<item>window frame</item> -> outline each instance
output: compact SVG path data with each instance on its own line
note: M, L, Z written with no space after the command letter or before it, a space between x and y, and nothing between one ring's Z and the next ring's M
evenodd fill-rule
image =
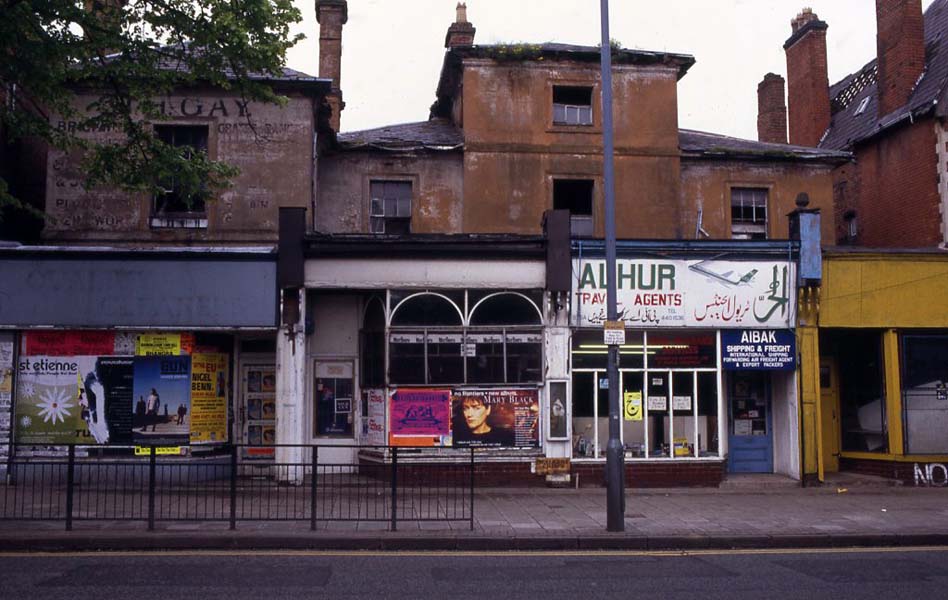
M191 147L192 151L204 151L212 161L217 157L212 150L215 146L213 137L213 128L207 122L165 122L153 124L153 131L156 137L175 147ZM166 197L175 194L173 181L171 187L164 192L161 197L157 194L152 194L149 200L149 225L153 228L206 229L208 225L207 211L210 193L199 199L200 209L195 211L193 205L190 210L159 210L159 203L162 197ZM203 148L187 143L179 144L163 139L161 134L163 130L172 132L172 137L176 130L202 131L204 144ZM175 198L172 203L184 202L183 200Z
M772 186L757 184L731 184L728 189L730 239L763 240L770 239L770 201ZM763 219L761 223L758 219L756 214L761 207L752 201L749 207L753 215L750 221L743 219L736 220L734 215L735 209L735 194L744 192L763 192ZM741 212L747 210L742 197L740 205Z
M366 216L367 231L372 234L385 235L403 235L412 233L415 191L418 187L415 178L407 176L372 175L367 178L366 184L367 198ZM376 185L384 185L393 184L400 186L407 186L409 194L407 200L407 215L402 215L399 209L400 201L406 199L397 197L393 198L396 215L386 215L387 199L384 195L380 198L381 202L381 212L376 212L376 199L372 189ZM398 222L405 225L405 231L388 231L386 225L390 222ZM381 230L376 230L376 222L382 225Z
M551 85L551 122L554 127L573 127L590 128L595 126L594 98L597 86L589 83L556 82ZM555 101L558 89L563 90L568 89L589 91L589 104L574 104ZM558 109L563 112L563 119L558 121L557 116ZM588 115L588 120L583 118L584 110ZM571 113L575 115L575 119L568 118Z
M596 218L595 220L597 191L597 181L595 177L584 176L556 175L551 178L550 207L557 210L557 184L569 182L573 183L580 182L586 182L590 183L589 192L589 214L575 212L570 208L566 208L570 214L570 237L593 237L595 233Z

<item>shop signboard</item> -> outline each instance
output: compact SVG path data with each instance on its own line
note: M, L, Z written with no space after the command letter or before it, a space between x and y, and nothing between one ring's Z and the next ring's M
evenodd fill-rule
M464 389L454 391L452 398L452 438L454 447L493 447L532 448L539 447L539 394L537 389Z
M616 277L618 318L628 327L696 327L720 329L739 328L791 328L795 318L795 265L788 261L667 260L649 259L618 259ZM605 259L577 259L573 261L572 307L571 322L580 327L602 327L607 320Z
M778 371L793 371L795 367L795 336L792 330L735 330L721 332L721 354L723 370Z

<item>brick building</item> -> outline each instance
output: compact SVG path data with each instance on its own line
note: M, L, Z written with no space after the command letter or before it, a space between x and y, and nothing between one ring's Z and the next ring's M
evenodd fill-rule
M872 247L945 247L948 235L948 137L945 133L944 92L948 78L948 56L943 47L948 25L948 1L935 0L923 14L920 0L876 0L878 54L861 69L830 86L827 75L826 24L807 8L792 20L792 34L786 42L789 142L818 148L851 151L856 160L841 166L834 172L835 233L832 239L839 243ZM782 93L760 98L760 117L781 113Z

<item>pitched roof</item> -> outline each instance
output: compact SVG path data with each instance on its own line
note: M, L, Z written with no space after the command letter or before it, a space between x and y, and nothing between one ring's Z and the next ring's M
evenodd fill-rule
M832 114L830 126L820 144L821 148L848 149L860 141L867 139L908 118L921 116L936 108L948 81L948 0L935 0L924 13L924 33L926 48L926 66L922 77L905 105L887 115L878 115L878 91L876 79L877 64L876 59L870 61L861 69L829 87L829 93L832 105Z
M781 161L799 161L837 164L847 162L852 158L849 152L784 144L770 143L748 140L717 134L684 129L679 129L679 145L684 157L715 159L727 159Z
M248 72L248 79L276 83L283 83L324 88L327 93L331 86L331 79L322 79L284 66L276 74L256 72ZM160 70L173 71L183 73L189 73L188 65L180 60L180 52L200 56L204 50L187 42L182 42L177 44L158 46L149 51L159 55L156 65ZM236 77L235 72L228 66L223 66L222 71L229 80ZM106 62L119 60L123 55L119 53L104 56Z
M372 149L398 151L436 150L451 151L463 148L463 132L448 119L437 118L426 121L393 125L360 131L341 133L336 137L340 147L345 150Z
M774 144L736 138L723 135L684 129L679 129L679 142L683 156L692 158L822 162L841 163L851 159L850 153L839 151L782 144ZM336 137L340 150L425 151L451 151L462 150L464 146L463 131L447 119L437 118L426 121L400 124L366 130L342 133Z

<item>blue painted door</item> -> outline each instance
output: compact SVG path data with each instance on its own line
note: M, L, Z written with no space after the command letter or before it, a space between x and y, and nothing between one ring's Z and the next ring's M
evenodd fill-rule
M750 372L732 372L730 376L729 397L729 456L728 460L729 472L736 473L773 473L773 440L769 374Z

